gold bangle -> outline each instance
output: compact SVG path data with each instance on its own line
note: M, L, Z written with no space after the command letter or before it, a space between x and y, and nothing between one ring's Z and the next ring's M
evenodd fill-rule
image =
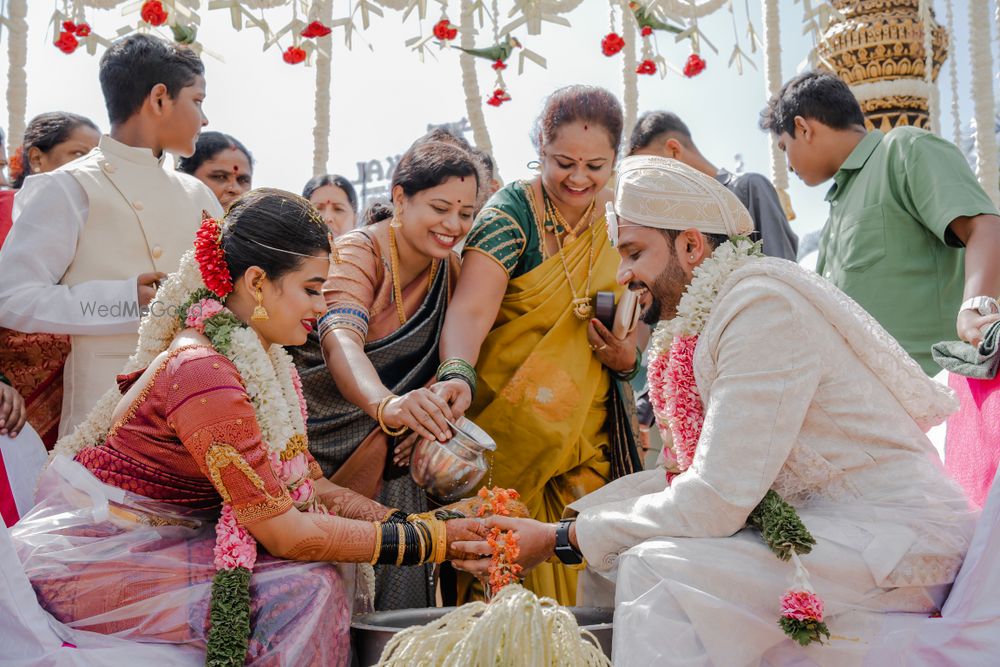
M396 564L398 566L402 565L405 551L405 535L404 524L397 524L398 542L398 554Z
M408 429L405 425L394 431L387 426L384 421L384 409L390 401L399 397L393 394L390 394L382 399L378 406L376 415L379 426L384 433L392 437L398 436L404 433Z
M388 522L389 520L398 510L394 508L390 508L383 518L382 517L382 522Z
M426 526L421 522L414 522L414 524L418 538L419 552L419 559L421 563L428 562L429 558L427 538L427 534L425 531Z
M440 563L446 561L447 551L447 534L446 521L437 521L436 530L436 545L434 557L434 562Z
M378 522L371 522L375 529L375 542L374 553L370 563L373 566L377 564L381 549L382 535L381 524Z

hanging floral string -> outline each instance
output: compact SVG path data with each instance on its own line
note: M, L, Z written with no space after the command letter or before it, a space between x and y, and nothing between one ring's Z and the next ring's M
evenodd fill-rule
M625 45L625 41L622 37L616 30L615 23L615 0L610 0L609 5L609 32L604 37L601 42L602 53L607 57L611 57L621 52Z
M690 468L699 445L704 423L704 407L694 374L694 357L699 338L710 316L721 287L734 271L761 254L761 242L755 243L744 237L736 237L719 246L708 259L698 266L678 305L676 317L658 325L653 337L652 357L648 374L651 403L658 426L665 436L664 458L668 485ZM746 524L757 529L772 552L783 561L792 560L796 566L794 582L782 599L778 623L788 636L805 645L830 636L823 619L823 603L810 586L808 573L798 557L810 552L816 541L804 526L795 509L770 489L749 516Z

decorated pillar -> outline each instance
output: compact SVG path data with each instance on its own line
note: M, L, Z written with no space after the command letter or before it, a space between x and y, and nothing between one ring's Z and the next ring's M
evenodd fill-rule
M921 0L829 0L844 18L832 21L817 48L820 65L834 72L849 85L860 103L869 129L887 130L897 126L910 125L931 130L930 101L935 93L934 83L948 54L948 32L929 15L932 71L926 76L927 53Z
M8 153L12 155L16 148L21 145L26 124L26 97L27 93L26 70L27 36L28 30L27 17L27 0L10 0L7 5L7 16L5 21L8 43L8 84L6 97L8 110L8 127L7 145Z

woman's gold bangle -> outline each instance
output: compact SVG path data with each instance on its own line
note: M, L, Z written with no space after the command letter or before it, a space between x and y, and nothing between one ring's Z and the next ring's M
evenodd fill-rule
M382 534L381 524L378 522L372 522L375 529L375 541L374 552L370 564L374 566L377 562L381 552Z
M405 425L396 430L391 429L384 423L384 412L385 408L390 401L398 397L392 393L382 399L378 406L376 416L380 429L387 435L394 437L401 435L408 429Z
M396 564L398 566L402 565L404 557L406 543L404 527L404 524L397 524L398 542L399 543L398 550L398 554Z

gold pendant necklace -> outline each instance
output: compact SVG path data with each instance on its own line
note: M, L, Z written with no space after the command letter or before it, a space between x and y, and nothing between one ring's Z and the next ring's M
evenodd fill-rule
M574 315L579 319L583 321L591 319L594 313L591 296L589 297L594 256L595 227L593 223L593 216L596 204L596 197L592 201L575 227L570 231L561 215L552 203L543 187L542 190L545 202L546 218L553 222L553 231L569 289L572 295L571 308ZM562 223L567 236L576 232L584 221L589 221L591 233L585 288L583 295L579 295L573 285L565 253L561 235L558 233L557 220Z
M390 254L390 269L392 274L391 278L392 282L394 299L398 318L401 325L405 324L407 320L403 304L402 291L399 276L399 265L398 250L395 235L395 228L391 222L389 228ZM439 266L439 260L432 260L429 274L428 285L428 294L431 288Z

